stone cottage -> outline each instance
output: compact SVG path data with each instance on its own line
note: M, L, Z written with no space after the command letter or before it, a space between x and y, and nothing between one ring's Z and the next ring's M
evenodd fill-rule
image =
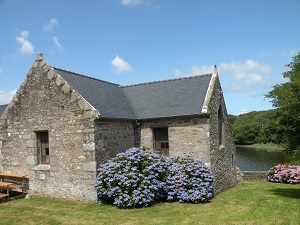
M26 174L29 178L29 190L32 195L37 195L61 198L88 200L96 200L96 193L93 186L97 173L96 169L100 163L129 148L144 146L159 150L167 156L184 155L193 155L210 167L216 179L215 190L216 194L237 184L235 146L231 136L225 104L216 67L211 74L125 86L119 85L50 66L44 59L42 53L38 53L37 58L10 103L0 108L0 172Z

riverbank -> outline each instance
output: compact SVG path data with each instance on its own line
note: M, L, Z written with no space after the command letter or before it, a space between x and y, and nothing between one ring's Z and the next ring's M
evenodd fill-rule
M248 148L261 150L272 151L284 151L284 149L282 145L278 145L273 143L269 143L265 144L255 143L257 144L247 145L236 145L239 147L244 148Z

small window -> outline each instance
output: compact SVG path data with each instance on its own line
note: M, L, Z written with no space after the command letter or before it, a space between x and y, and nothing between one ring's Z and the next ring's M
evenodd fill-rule
M38 160L40 164L49 164L50 162L49 145L49 141L48 132L38 132L36 133L37 137L37 141L38 155Z
M219 142L219 146L224 145L224 126L223 115L221 106L220 105L218 112L218 132Z
M162 154L168 157L169 155L169 149L168 132L168 128L155 128L153 129L154 133L154 149L159 151Z

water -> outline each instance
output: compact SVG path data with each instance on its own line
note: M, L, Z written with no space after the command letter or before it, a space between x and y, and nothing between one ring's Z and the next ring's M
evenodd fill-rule
M237 167L239 167L241 171L267 171L272 167L284 162L289 161L289 157L285 152L277 151L270 151L258 149L242 147L237 147L236 149L237 161Z

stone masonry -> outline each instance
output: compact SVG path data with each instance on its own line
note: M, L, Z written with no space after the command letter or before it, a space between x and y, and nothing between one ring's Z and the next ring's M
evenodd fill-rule
M128 149L134 147L134 125L132 121L120 120L102 120L100 119L95 121L95 145L97 168L101 162L102 163L107 160L113 157L118 153L123 152Z
M207 118L203 118L198 116L196 117L188 117L174 118L155 120L147 121L143 121L141 127L141 145L146 147L153 148L153 128L164 127L168 127L169 144L170 152L170 157L177 156L191 155L197 158L202 160L205 164L210 165L210 148L208 136L209 136L209 127L207 122Z
M93 185L96 174L96 167L94 137L94 120L97 115L97 113L81 96L71 89L59 75L55 74L51 68L46 64L42 57L38 57L30 70L21 86L1 118L1 127L0 125L2 147L1 148L1 160L2 170L8 173L20 173L28 175L30 184L29 185L31 194L64 198L75 199L96 200L96 193L94 192ZM49 131L50 165L38 164L38 155L36 140L36 133L40 131Z
M237 183L236 159L235 146L231 133L230 126L227 117L227 112L219 80L216 80L213 89L211 99L209 106L210 117L209 122L210 132L209 139L210 143L211 163L211 169L214 175L215 179L215 188L214 192L217 194L236 185ZM222 141L219 141L221 137Z

